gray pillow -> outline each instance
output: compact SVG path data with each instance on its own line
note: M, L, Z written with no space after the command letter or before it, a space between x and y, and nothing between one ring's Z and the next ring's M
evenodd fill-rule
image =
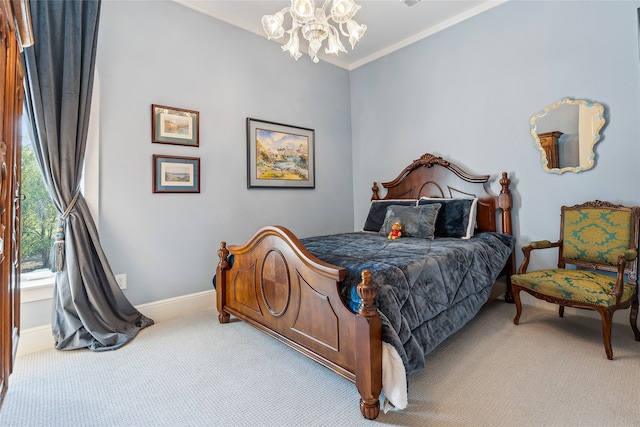
M402 227L402 237L414 237L428 239L433 239L436 221L440 207L438 203L419 206L406 206L392 205L387 208L385 219L380 231L380 235L387 236L391 230L394 223L399 222Z

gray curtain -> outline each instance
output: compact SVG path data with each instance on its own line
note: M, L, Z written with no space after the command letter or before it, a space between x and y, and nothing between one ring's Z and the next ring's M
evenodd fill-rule
M56 270L52 326L57 349L68 350L83 348L94 350L110 350L118 348L134 338L142 328L152 325L153 321L136 310L126 298L117 284L99 240L98 232L79 186L84 162L94 72L101 0L56 0L51 1L31 1L30 5L35 41L33 46L24 49L23 58L25 69L25 107L33 128L34 148L49 194L60 216L54 251Z

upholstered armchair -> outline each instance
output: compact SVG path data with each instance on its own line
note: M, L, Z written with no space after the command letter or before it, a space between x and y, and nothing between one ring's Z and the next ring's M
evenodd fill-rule
M627 207L597 200L574 206L561 208L560 240L553 242L547 240L535 241L522 248L524 259L516 274L512 276L512 288L517 311L513 322L518 325L522 311L520 291L524 291L537 298L559 305L559 316L564 317L564 306L595 310L601 314L605 350L608 360L613 358L611 342L612 318L616 310L630 308L630 321L636 341L640 341L640 333L637 326L638 306L638 252L640 207ZM527 270L533 250L558 248L558 267L529 272Z

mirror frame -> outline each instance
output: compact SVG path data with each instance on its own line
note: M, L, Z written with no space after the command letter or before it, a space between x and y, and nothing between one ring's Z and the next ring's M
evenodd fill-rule
M544 171L550 173L561 174L565 172L572 172L577 173L591 169L595 164L595 154L594 150L595 146L601 139L600 132L604 126L606 121L604 115L604 107L601 103L592 102L582 99L572 99L566 96L554 104L547 107L542 111L531 117L530 124L530 132L535 141L536 147L541 152L541 163ZM584 166L567 167L559 168L549 168L547 156L536 131L536 120L545 116L551 111L565 104L576 105L582 105L589 108L596 108L598 112L599 123L596 127L592 136L593 141L589 148L588 160L588 164Z

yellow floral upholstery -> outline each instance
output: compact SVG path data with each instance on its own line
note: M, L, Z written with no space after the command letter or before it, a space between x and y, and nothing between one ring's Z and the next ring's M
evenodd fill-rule
M616 304L616 297L611 294L616 282L616 278L591 271L562 269L548 269L512 276L512 283L532 290L541 294L553 297L599 305L609 307ZM635 294L635 285L625 283L621 299L622 303L629 301Z
M600 208L569 210L565 212L565 217L563 237L564 244L563 251L564 258L600 264L616 265L618 254L622 253L630 247L631 212Z

